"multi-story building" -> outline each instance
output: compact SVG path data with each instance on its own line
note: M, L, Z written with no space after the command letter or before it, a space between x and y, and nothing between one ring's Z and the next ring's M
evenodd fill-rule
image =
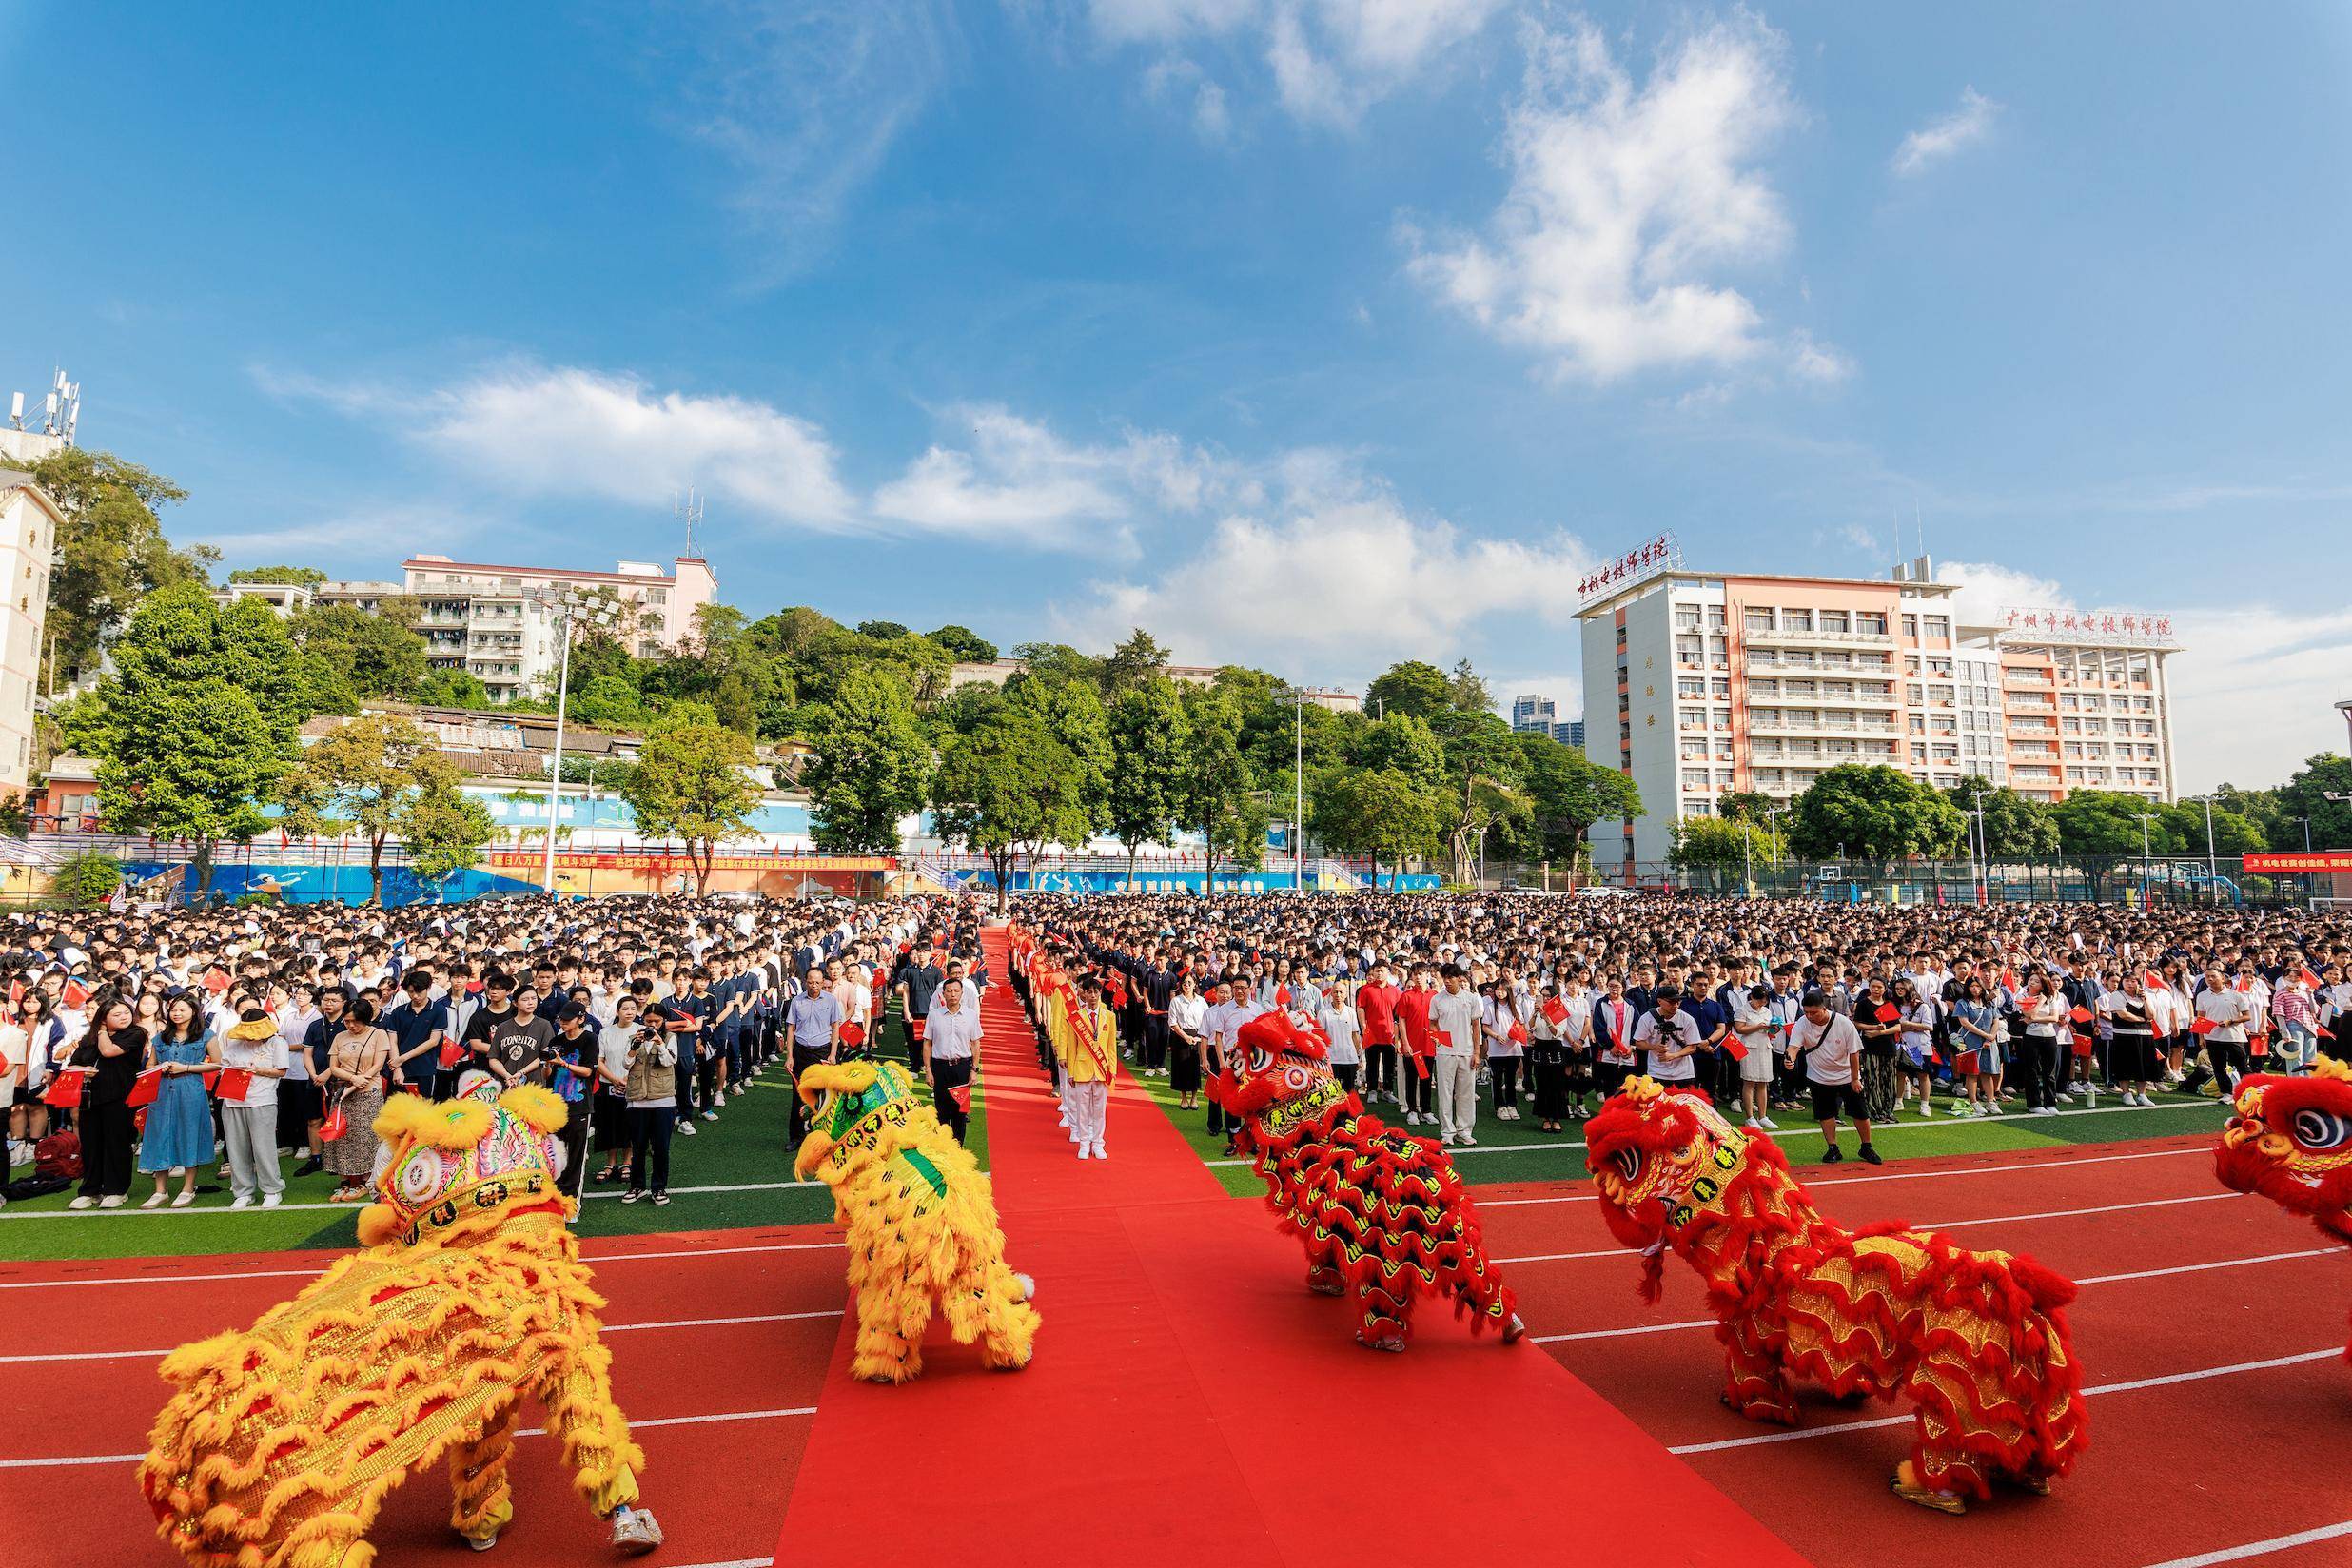
M716 582L705 560L679 556L669 574L647 562L620 561L614 572L511 566L458 561L441 555L420 555L404 562L404 595L416 601L414 626L426 641L428 657L437 667L463 669L482 681L497 700L505 701L529 691L555 673L560 650L552 617L534 597L543 592L572 590L602 591L637 616L626 637L631 653L646 657L679 647L695 635L695 611L714 600ZM340 584L344 590L371 590L376 584Z
M1532 695L1521 695L1514 698L1510 715L1510 725L1514 732L1531 732L1553 735L1557 722L1557 705L1553 699Z
M1739 790L1790 800L1830 768L1850 763L1891 766L1938 790L1974 774L2047 802L2081 787L2172 797L2171 751L2163 668L2170 626L2152 617L2119 617L2146 633L2092 631L2118 617L2051 617L2046 634L2014 623L1992 628L1956 624L1950 601L1957 585L1936 582L1924 557L1883 579L1714 574L1670 568L1595 595L1580 614L1589 722L1601 725L1587 754L1635 779L1648 815L1594 828L1596 863L1603 870L1665 860L1674 819L1713 814L1720 795ZM1614 699L1615 733L1590 711Z
M1552 731L1554 738L1562 743L1582 750L1585 743L1585 722L1579 719L1554 723Z
M33 753L34 708L57 533L65 519L58 506L24 471L0 468L0 594L6 597L0 603L0 784L22 792L30 785Z

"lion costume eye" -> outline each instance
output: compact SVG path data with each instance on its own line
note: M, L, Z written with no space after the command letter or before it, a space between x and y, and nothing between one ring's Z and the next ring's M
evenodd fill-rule
M403 1202L410 1205L421 1205L432 1197L441 1185L441 1166L437 1153L429 1148L419 1148L401 1166L396 1177L395 1191Z
M1273 1056L1262 1047L1252 1047L1249 1052L1248 1061L1249 1069L1254 1074L1261 1074L1269 1070L1273 1064Z
M1632 1147L1620 1147L1612 1156L1623 1181L1628 1184L1637 1181L1643 1165L1643 1155L1639 1150Z
M2297 1143L2307 1149L2315 1151L2332 1150L2352 1141L2352 1122L2330 1112L2315 1108L2304 1108L2294 1112L2291 1124L2292 1134Z

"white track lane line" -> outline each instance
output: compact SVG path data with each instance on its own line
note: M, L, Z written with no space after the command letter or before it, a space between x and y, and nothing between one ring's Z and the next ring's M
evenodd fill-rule
M2342 1248L2328 1247L2228 1259L2075 1279L2076 1286L2127 1282L2280 1262L2341 1255ZM1531 1337L1534 1343L1571 1343L1716 1327L1716 1320L1709 1319Z
M2209 1568L2352 1535L2352 1521L2344 1521L2271 1539L2174 1558L2148 1566L2152 1568Z
M1911 1181L2043 1170L2109 1163L2190 1156L2209 1157L2210 1148L2203 1147L2062 1160L2026 1160L2009 1164L1931 1170L1893 1170L1872 1174L1804 1180L1803 1185L1809 1189L1897 1181ZM1479 1200L1478 1206L1482 1210L1509 1207L1597 1202L1596 1193L1511 1200Z
M360 1205L326 1203L282 1204L273 1209L252 1208L239 1211L223 1205L150 1210L128 1206L110 1210L97 1209L84 1210L61 1209L0 1213L0 1223L60 1220L111 1221L133 1217L179 1223L210 1217L259 1215L266 1213L358 1211ZM814 1187L823 1185L816 1181L687 1186L667 1189L673 1198L681 1196L791 1190ZM592 1200L617 1201L622 1195L621 1191L590 1191L585 1195Z
M275 1278L317 1278L323 1270L280 1269L194 1274L159 1274L141 1276L0 1282L0 1289L34 1289L193 1283ZM595 1264L640 1260L710 1257L758 1253L845 1249L843 1241L802 1244L763 1244L735 1246L630 1251L583 1256L583 1262Z
M2342 1357L2341 1346L2323 1350L2093 1386L2083 1389L2085 1398L2177 1384L2250 1372L2281 1368ZM1677 1457L1754 1447L1907 1424L1914 1419L1911 1414L1872 1420L1832 1423L1814 1427L1767 1433L1749 1437L1671 1446L1668 1451Z
M1989 1225L2090 1216L2132 1210L2239 1199L2245 1195L2229 1191L2087 1207L1922 1223L1908 1227L1914 1230L1936 1231ZM1622 1246L1588 1251L1490 1259L1495 1265L1585 1260L1612 1257L1634 1257L1639 1255Z
M602 1324L602 1334L710 1326L734 1325L841 1318L844 1312L840 1309L801 1312ZM83 1352L16 1355L0 1355L0 1364L121 1360L161 1360L169 1350L127 1350L108 1352Z
M742 1411L630 1421L631 1431L663 1427L786 1419L814 1416L815 1406ZM29 1469L139 1463L146 1458L145 1453L129 1454L0 1460L0 1469ZM547 1428L526 1428L514 1434L519 1438L546 1437Z

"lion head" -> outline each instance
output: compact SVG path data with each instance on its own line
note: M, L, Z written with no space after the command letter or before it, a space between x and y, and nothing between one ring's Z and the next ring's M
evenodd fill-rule
M397 1242L459 1245L480 1238L516 1214L540 1212L568 1218L575 1206L558 1186L565 1155L557 1134L566 1123L566 1108L559 1097L544 1088L523 1085L503 1090L487 1073L470 1071L461 1078L455 1098L438 1103L406 1093L388 1099L372 1126L380 1142L373 1184L378 1197L359 1215L359 1240L370 1246Z
M920 1086L902 1066L880 1059L862 1056L847 1061L813 1065L800 1072L794 1088L811 1111L811 1129L799 1147L794 1163L795 1176L806 1181L813 1173L831 1184L849 1169L859 1153L880 1151L892 1131L903 1129L911 1113L929 1105Z
M1252 1118L1261 1133L1275 1137L1302 1126L1351 1098L1336 1079L1327 1062L1328 1041L1319 1030L1296 1024L1287 1012L1263 1013L1243 1025L1222 1068L1205 1086L1210 1098L1229 1114Z
M1740 1166L1749 1139L1725 1120L1703 1095L1669 1091L1652 1078L1632 1078L1587 1125L1587 1167L1597 1186L1603 1217L1620 1242L1635 1248L1651 1248L1691 1217L1692 1205L1710 1202Z
M2310 1077L2250 1076L2241 1080L2231 1116L2215 1149L2216 1173L2222 1183L2237 1191L2264 1195L2291 1212L2309 1217L2324 1230L2352 1242L2352 1068L2334 1059L2323 1059Z

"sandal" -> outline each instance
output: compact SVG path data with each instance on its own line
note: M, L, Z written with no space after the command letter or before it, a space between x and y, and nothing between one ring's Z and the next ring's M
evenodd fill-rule
M190 1205L194 1201L195 1195L194 1191L182 1191L172 1198L170 1205L175 1208L184 1208Z

